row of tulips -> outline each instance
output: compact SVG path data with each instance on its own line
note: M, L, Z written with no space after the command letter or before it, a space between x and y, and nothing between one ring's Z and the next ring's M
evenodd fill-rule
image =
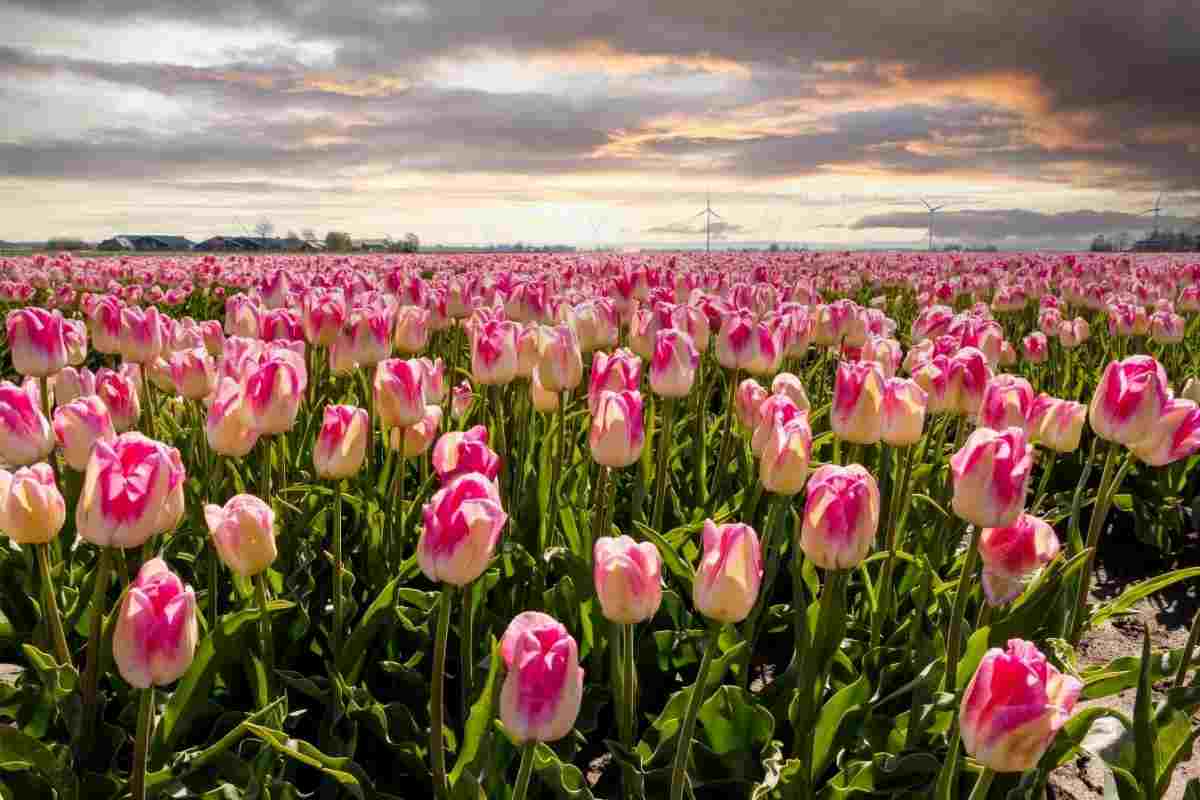
M1078 698L1099 699L1171 668L1177 692L1129 726L1137 758L1108 765L1129 796L1159 796L1184 750L1156 759L1155 743L1177 740L1199 698L1184 688L1195 645L1129 666L1080 671L1071 650L1088 628L1197 569L1156 576L1112 603L1088 607L1095 555L1120 486L1159 467L1177 487L1200 444L1194 383L1175 395L1163 364L1191 366L1189 354L1123 355L1185 335L1163 296L1188 275L1174 266L1152 269L1154 297L1091 303L1085 268L1056 294L1004 284L988 309L962 299L980 290L959 267L938 263L924 287L888 282L885 293L826 274L824 290L857 296L821 304L811 282L783 285L780 275L817 272L812 261L719 269L524 262L526 279L449 268L421 277L403 263L338 261L332 283L317 263L299 273L203 259L184 300L204 322L129 303L134 264L110 271L111 291L9 312L5 352L24 383L0 384L0 494L0 528L15 544L0 566L19 594L1 603L28 669L8 696L22 749L75 765L67 774L31 757L19 786L71 796L213 793L483 796L712 796L736 786L757 797L919 796L1041 791L1051 770L1075 754L1096 710L1071 718ZM82 274L69 259L53 266L67 285Z

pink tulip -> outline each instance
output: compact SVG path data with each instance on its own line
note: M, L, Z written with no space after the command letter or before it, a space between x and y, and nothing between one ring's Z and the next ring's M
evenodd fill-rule
M179 394L187 399L200 400L210 395L216 386L217 375L215 361L203 347L179 351L172 354L169 361L171 378Z
M488 447L488 431L484 426L478 425L466 431L453 431L442 435L434 446L432 454L432 465L440 480L444 484L463 474L474 472L479 473L492 480L496 480L501 464L500 456Z
M511 321L489 320L473 326L471 340L471 366L472 378L476 383L484 385L503 385L511 382L517 375L517 325Z
M532 378L540 356L540 344L543 334L543 327L536 323L530 323L521 327L517 337L517 376L525 378Z
M43 544L49 542L59 534L66 520L66 508L64 499L57 487L53 471L47 463L39 463L29 467L23 467L12 473L0 468L0 531L18 544Z
M426 309L416 306L403 306L397 309L394 336L394 342L396 349L405 354L415 354L424 351L428 346L430 335L430 313Z
M246 376L243 411L250 427L260 435L273 435L287 433L295 423L304 390L299 372L288 358L272 356Z
M387 359L377 364L374 380L374 399L376 412L383 428L406 427L417 424L424 418L426 401L425 392L425 366L419 359Z
M280 308L267 311L260 318L260 329L259 338L265 341L301 339L303 335L303 328L299 316L289 309Z
M120 352L121 320L121 301L116 297L109 295L100 299L88 314L88 320L94 348L101 354L115 354Z
M879 365L881 370L886 378L894 377L902 361L902 350L900 344L897 340L883 337L870 336L862 348L860 360L873 362Z
M663 320L651 309L642 307L634 311L629 324L629 339L630 349L641 358L648 360L652 358L655 343L658 332L663 329Z
M952 508L959 517L979 527L1003 527L1013 523L1024 508L1026 490L1032 466L1032 454L1022 429L1013 427L1000 432L985 428L975 429L962 448L951 457L950 464L953 483Z
M478 473L468 473L454 479L438 491L423 508L424 525L417 548L417 561L423 573L431 580L462 587L472 582L483 573L495 550L507 517L502 507L498 489L493 481Z
M802 381L792 373L783 372L776 375L771 384L771 395L785 395L795 404L798 410L806 412L810 410L811 405Z
M594 354L589 379L589 406L591 413L595 414L595 406L601 392L605 390L619 392L627 390L637 391L640 385L642 360L628 349L620 348L610 355L599 350Z
M602 391L599 396L593 416L589 436L589 443L594 460L600 465L615 468L627 467L636 462L640 456L645 440L642 399L640 393L633 391L614 392Z
M154 558L143 565L126 593L117 615L112 644L113 658L122 677L133 687L165 686L182 677L191 665L198 637L195 596L192 587L185 585L161 558Z
M327 347L333 344L349 315L345 295L339 291L330 292L311 292L304 297L301 310L302 324L306 340L310 345Z
M801 491L804 487L811 458L812 436L806 412L798 412L797 416L786 422L773 422L768 436L761 453L759 478L765 491L780 495L791 496Z
M1048 342L1045 334L1037 331L1026 336L1022 340L1022 347L1025 360L1031 363L1043 363L1048 360L1049 355L1048 348Z
M985 354L976 348L970 347L963 347L950 358L950 372L948 393L954 398L955 406L951 410L963 415L974 416L978 414L982 404L984 391L992 376L992 372Z
M90 395L78 398L58 407L54 413L52 426L56 440L63 453L67 466L73 470L82 472L86 469L93 446L98 441L112 442L116 437L116 432L105 404L98 396Z
M769 374L777 370L782 358L782 350L778 336L766 323L756 321L747 313L732 313L723 321L717 338L716 355L718 362L726 368L743 370L753 375Z
M11 466L25 466L44 459L53 451L54 441L50 425L40 410L40 404L27 392L7 380L0 383L0 460Z
M84 367L77 369L71 366L66 366L52 378L52 388L55 405L62 406L77 398L96 394L96 378L90 369Z
M1165 371L1161 364L1150 356L1138 355L1109 363L1101 377L1090 404L1088 417L1091 427L1100 438L1128 446L1148 438L1156 421L1164 414L1170 399L1170 391Z
M940 413L953 411L957 401L951 391L950 376L950 362L948 357L943 355L935 355L920 364L912 373L912 378L926 394L926 409L928 413Z
M167 531L176 523L182 510L182 490L185 474L179 451L135 432L121 434L113 442L97 441L91 453L76 511L76 522L79 535L96 546L130 548L139 547L153 535Z
M152 385L165 394L173 395L178 392L171 371L169 362L164 358L160 356L155 358L152 362L145 365L145 375Z
M752 431L756 429L760 420L760 407L768 397L767 391L753 378L746 378L738 385L734 395L734 409L737 419L745 430Z
M206 420L206 438L210 448L220 455L237 458L246 456L258 441L259 435L251 426L244 408L246 401L242 384L233 378L226 377L221 379L210 403Z
M131 363L148 364L163 353L162 321L156 308L151 307L144 310L138 307L128 306L121 311L121 328L120 351L123 359Z
M63 317L57 312L50 312L36 306L10 311L6 319L6 331L13 367L21 375L43 377L56 373L68 364L68 360L63 328Z
M259 498L248 494L238 494L227 501L224 506L209 504L204 506L204 514L214 547L221 560L228 568L241 577L250 578L267 569L274 561L277 555L274 525L274 512L268 504Z
M998 606L1014 600L1023 591L1025 580L1033 573L1052 561L1060 552L1060 544L1051 525L1038 517L1022 513L1012 525L999 528L986 528L981 531L979 554L983 564L982 583L985 596L989 605Z
M829 463L814 472L808 482L806 501L799 544L806 557L823 569L849 569L858 565L866 556L875 538L880 512L880 493L874 477L861 465L855 464L844 467Z
M1153 314L1150 319L1150 338L1160 344L1176 344L1182 341L1186 332L1185 320L1177 314L1165 311L1160 311Z
M428 451L436 438L441 425L443 413L441 407L437 405L430 404L425 407L424 417L414 425L401 428L397 427L390 429L388 443L392 450L399 451L404 458L410 458L418 456Z
M1027 425L1035 398L1034 390L1028 381L1014 375L1002 373L994 376L986 383L979 411L978 425L996 430L1003 430L1009 427L1018 427L1028 431Z
M139 391L136 381L128 375L102 367L96 374L96 393L102 399L110 414L114 429L119 433L132 429L137 423L140 413L140 404Z
M758 417L751 438L751 451L757 457L761 457L777 426L783 425L800 416L806 416L806 412L802 413L789 396L782 394L772 394L759 404L757 413Z
M538 361L536 369L542 386L549 391L560 393L573 390L582 381L582 363L580 347L574 330L568 324L543 328L538 343Z
M659 331L656 337L650 367L650 380L651 390L659 396L678 398L687 396L691 391L699 361L699 355L689 335L673 328L668 328Z
M81 320L64 319L62 325L63 335L67 356L67 363L73 366L79 367L85 362L88 354L88 337L86 324Z
M225 304L225 331L228 335L251 338L257 338L261 332L261 322L264 311L255 300L246 295L236 294L227 298Z
M915 380L899 378L890 378L884 384L881 411L881 441L894 447L902 447L914 444L922 437L927 405L927 394Z
M223 353L225 341L225 335L218 320L206 320L199 323L200 330L203 338L203 343L206 350L215 357L219 356Z
M1175 398L1169 401L1144 438L1130 445L1130 450L1142 461L1151 466L1163 466L1188 457L1200 450L1200 409L1194 401L1182 398Z
M879 366L873 362L853 362L845 361L840 363L836 375L830 419L834 434L844 441L860 444L873 444L879 441L882 433L882 405L885 378Z
M392 339L393 318L391 312L385 310L363 309L351 313L349 320L343 329L336 343L349 350L349 358L359 365L372 366L391 356L393 344Z
M740 523L729 523L718 526L710 519L705 521L702 535L703 553L693 584L693 601L697 611L709 619L723 623L737 623L743 621L749 614L757 600L763 574L762 552L757 533L748 525Z
M322 426L313 449L314 469L318 477L329 480L338 480L350 477L357 473L362 466L365 459L367 444L371 436L370 420L365 410L349 405L327 405L324 410Z
M1074 452L1079 446L1084 422L1086 417L1087 407L1080 403L1058 399L1042 392L1034 401L1029 413L1027 429L1032 442L1061 453Z
M637 543L629 536L622 535L616 538L604 536L597 539L593 549L594 561L593 574L595 587L603 616L610 621L622 624L633 624L651 619L658 610L662 599L661 558L655 545L649 542Z
M1016 639L1008 641L1007 651L994 647L985 654L963 696L959 719L960 730L965 751L984 766L998 772L1023 772L1035 767L1059 730L1069 718L1083 687L1078 679L1061 673L1029 642Z
M579 667L577 644L564 627L547 614L531 611L520 614L511 621L501 640L501 652L507 671L500 698L500 718L514 743L519 745L527 741L552 742L561 739L570 733L579 714L583 693L584 670Z
M560 403L560 394L545 389L542 385L539 374L535 368L530 384L530 401L536 412L547 414L557 411Z

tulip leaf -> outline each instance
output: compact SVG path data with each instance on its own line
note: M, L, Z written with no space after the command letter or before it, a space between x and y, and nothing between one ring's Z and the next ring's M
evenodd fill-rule
M1122 656L1105 664L1084 669L1081 676L1084 684L1080 700L1094 700L1114 695L1136 686L1142 666L1141 658L1133 656ZM1154 655L1150 660L1151 679L1154 683L1174 675L1183 656L1183 647Z
M869 701L872 689L868 676L864 673L857 680L835 693L820 709L813 733L813 748L812 777L815 782L829 766L836 752L835 746L839 733L846 718Z
M384 587L365 611L357 626L342 646L342 651L337 656L338 669L349 684L356 683L366 659L366 651L378 629L387 623L393 612L402 576L397 576Z
M1089 619L1088 627L1097 627L1114 616L1129 613L1137 602L1178 582L1200 576L1200 567L1191 567L1170 572L1132 584L1128 587L1115 599L1096 608Z
M568 800L593 800L593 795L582 772L572 764L563 762L551 748L543 743L538 743L534 751L533 768L542 783L558 797Z
M60 762L49 747L13 726L3 725L0 729L0 772L19 772L30 771L39 775L56 788L62 797L72 797L76 796L75 777L70 767Z
M1043 757L1040 763L1044 769L1053 769L1067 763L1074 758L1083 742L1091 730L1094 723L1101 718L1113 716L1116 712L1103 706L1092 706L1075 712L1058 732Z
M775 720L768 710L761 706L749 692L736 686L721 686L702 704L698 714L698 719L704 731L707 747L721 757L736 752L759 751L769 742L774 732Z
M462 743L454 766L449 776L451 786L457 788L457 784L464 771L473 766L481 749L485 738L490 734L496 713L497 683L503 661L496 640L492 636L491 645L491 656L487 678L479 693L479 697L471 707L465 728Z
M177 686L166 706L156 732L151 752L156 754L153 763L162 763L167 752L176 750L195 717L205 706L217 674L228 664L245 655L245 648L242 640L248 630L254 630L262 615L256 607L225 616L212 633L198 644L192 664ZM288 601L274 600L269 603L268 612L273 615L292 609L294 604Z
M990 627L983 627L973 632L969 638L957 666L956 677L956 688L963 688L970 681L988 649L991 631Z
M1148 627L1143 627L1142 663L1139 678L1133 718L1134 728L1135 752L1134 773L1141 790L1147 798L1151 798L1156 785L1155 776L1155 732L1152 721L1151 643Z
M668 570L682 582L687 596L691 597L692 587L695 577L694 570L678 551L667 539L649 526L635 520L635 525L640 533L656 545Z
M349 793L360 800L365 799L364 787L370 788L371 783L365 772L352 759L344 757L334 757L327 755L306 741L293 738L282 732L250 723L246 723L247 730L277 752L321 772L338 783Z

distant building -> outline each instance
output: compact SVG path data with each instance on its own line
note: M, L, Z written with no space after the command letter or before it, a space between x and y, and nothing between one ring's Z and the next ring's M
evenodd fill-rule
M194 249L200 251L245 252L318 252L324 249L320 243L296 239L242 236L216 236L197 244Z
M101 242L98 246L98 250L109 251L184 251L193 249L193 243L184 237L165 235L117 235Z
M374 238L372 239L361 239L353 241L353 246L355 250L370 252L384 252L392 249L396 246L391 238Z

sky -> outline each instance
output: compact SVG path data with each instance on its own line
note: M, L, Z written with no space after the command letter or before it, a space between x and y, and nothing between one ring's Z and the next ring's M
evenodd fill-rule
M921 200L944 207L934 218L938 241L1017 248L1085 246L1096 233L1137 236L1154 226L1149 210L1161 195L1160 226L1185 229L1200 218L1200 6L1195 0L1048 0L1044 3L973 0L726 0L394 1L323 0L0 0L0 240L21 241L71 235L97 240L119 232L205 236L244 233L268 219L278 232L344 230L363 238L414 232L426 243L552 242L578 245L703 243L702 209L711 201L717 242L791 242L827 247L924 247L930 221Z

